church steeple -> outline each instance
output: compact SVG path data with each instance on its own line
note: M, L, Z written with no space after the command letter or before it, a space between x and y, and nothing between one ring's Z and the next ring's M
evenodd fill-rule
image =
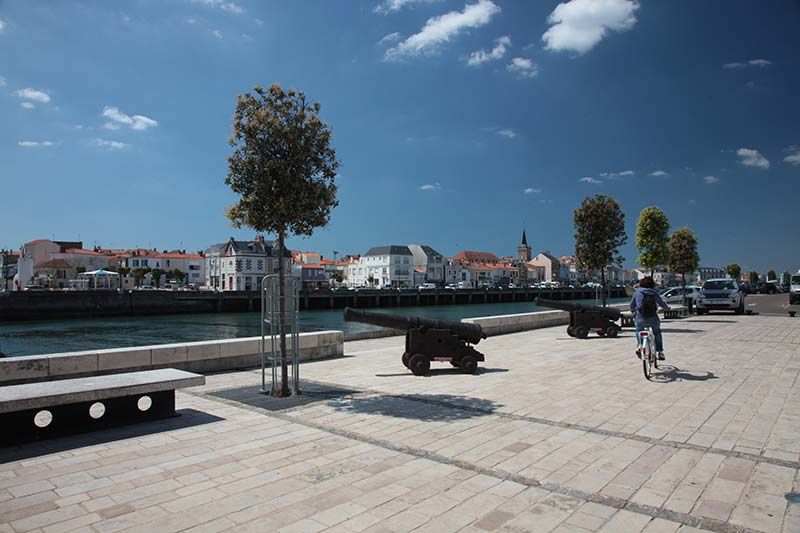
M531 252L531 248L528 244L525 230L524 228L522 234L522 239L521 243L518 248L518 259L523 262L527 262L531 260L532 256Z

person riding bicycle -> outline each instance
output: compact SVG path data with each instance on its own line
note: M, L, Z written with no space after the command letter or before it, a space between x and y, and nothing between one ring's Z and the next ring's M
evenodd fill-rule
M658 361L666 359L663 352L663 339L657 309L659 307L668 311L670 307L654 289L655 283L651 276L647 276L639 280L639 287L634 294L630 304L630 311L635 314L635 323L637 343L636 355L641 359L642 340L640 334L645 328L650 327L653 331Z

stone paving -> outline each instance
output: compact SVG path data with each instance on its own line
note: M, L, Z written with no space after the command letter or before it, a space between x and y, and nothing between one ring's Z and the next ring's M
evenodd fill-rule
M177 393L179 418L0 450L0 531L394 531L622 531L800 532L800 321L786 317L714 315L664 323L668 361L654 383L645 381L628 331L619 339L570 339L560 327L489 338L478 346L488 359L477 375L465 375L445 364L435 365L430 377L414 377L401 365L402 337L346 343L344 358L301 365L301 376L317 385L350 389L335 396L308 394L307 403L282 410L264 409L247 399L247 390L261 383L258 370L207 376L207 385Z

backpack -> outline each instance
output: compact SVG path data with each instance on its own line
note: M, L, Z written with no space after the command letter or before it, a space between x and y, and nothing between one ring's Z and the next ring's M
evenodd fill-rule
M653 317L657 316L657 304L656 299L654 294L648 293L644 293L641 304L640 312L643 317Z

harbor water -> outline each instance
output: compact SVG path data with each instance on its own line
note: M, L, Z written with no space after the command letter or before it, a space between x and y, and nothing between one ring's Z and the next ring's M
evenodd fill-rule
M244 313L189 314L131 317L71 319L0 324L0 351L7 356L18 356L186 342L258 336L260 332L260 312ZM528 302L389 308L370 308L373 311L458 321L463 318L522 313L549 310ZM371 325L344 321L342 310L301 311L299 318L301 332L340 330L346 334L382 329ZM595 300L578 300L577 302L595 304ZM626 299L612 299L608 303L618 303Z

